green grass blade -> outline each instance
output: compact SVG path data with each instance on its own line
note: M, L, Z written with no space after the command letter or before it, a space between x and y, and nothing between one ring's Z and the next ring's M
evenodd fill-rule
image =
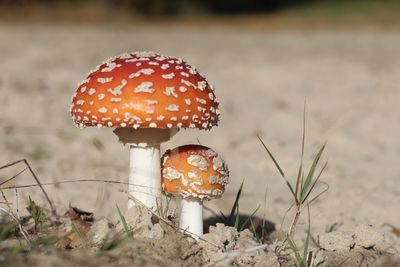
M126 233L127 237L132 237L130 229L127 223L125 218L122 214L117 204L116 206L120 220Z
M276 167L280 173L282 177L285 181L287 185L295 199L296 199L296 195L294 190L293 189L293 188L287 179L283 171L279 165L270 151L258 134L257 137L261 143L271 159L274 163Z
M313 190L315 186L319 180L322 174L327 166L328 162L326 162L321 169L318 175L312 184L310 189L307 194L304 198L304 200L307 200L309 196ZM309 203L311 203L310 201Z
M247 225L258 210L259 210L260 206L258 206L248 218L244 221L239 230L239 232L246 228Z
M238 209L239 202L241 195L244 183L244 181L243 179L236 195L235 201L232 207L228 220L228 225L232 226L233 225L233 221L235 214L235 213ZM222 213L223 217L225 217Z
M267 197L268 189L267 187L265 192L264 199L264 207L262 223L262 227L261 238L262 242L264 242L265 232L266 216L266 209Z
M250 216L250 223L252 230L257 242L260 244L262 244L263 241L260 238L257 234L257 232L252 219Z
M306 112L306 101L304 101L303 114L302 136L301 150L301 154L299 168L297 177L296 182L295 193L296 197L296 201L298 200L298 196L300 181L301 174L303 173L303 161L304 157L305 139L305 130Z
M299 267L305 267L304 261L303 260L296 245L293 240L292 240L289 236L287 240L290 248L292 250L295 255L297 261L299 265Z
M300 196L300 203L303 203L305 200L305 196L308 195L308 194L310 187L314 174L316 167L318 163L325 148L325 144L324 144L319 151L314 160L307 176L301 189Z
M240 217L239 204L237 204L236 207L237 209L235 219L235 223L234 225L235 229L239 229Z
M229 222L228 218L224 215L222 211L220 211L220 216L221 214L222 218L226 225L230 224L229 223Z

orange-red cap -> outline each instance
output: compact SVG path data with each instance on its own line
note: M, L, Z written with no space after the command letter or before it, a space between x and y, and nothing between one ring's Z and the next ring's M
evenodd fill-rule
M72 118L76 126L80 127L91 126L127 127L140 128L192 128L209 129L218 123L219 111L213 88L197 70L180 59L161 55L153 52L136 52L123 54L108 60L87 75L86 79L80 84L72 100L71 111Z
M199 145L185 145L165 152L162 159L162 186L164 193L172 195L177 195L185 197L206 198L208 199L221 197L225 189L225 185L229 183L229 172L225 163L219 155L214 151L207 147Z

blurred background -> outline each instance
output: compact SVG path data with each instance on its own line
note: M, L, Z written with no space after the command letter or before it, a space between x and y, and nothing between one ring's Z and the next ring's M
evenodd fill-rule
M72 1L50 0L0 0L0 166L26 157L42 183L56 183L44 187L61 214L70 203L101 216L116 217L115 203L126 209L126 195L121 191L124 187L98 183L59 184L60 181L80 179L102 179L127 182L129 152L120 145L110 129L76 129L72 124L68 110L76 86L88 72L106 59L124 52L150 50L182 58L199 69L216 88L216 94L221 104L221 124L208 132L184 130L163 146L163 150L179 145L199 142L213 148L225 158L231 171L231 182L223 198L206 204L214 210L229 211L241 182L245 180L240 207L242 212L249 214L260 206L258 214L262 216L265 207L268 220L279 225L292 200L288 190L257 138L257 133L271 149L290 179L294 180L300 158L303 106L307 100L306 143L305 165L309 166L319 147L328 142L323 161L329 160L328 167L321 180L329 184L329 190L316 202L311 211L315 231L323 231L333 225L348 228L360 223L399 224L398 204L400 200L400 166L398 162L400 151L400 108L400 0L187 0L173 1L151 0L79 0ZM38 188L4 191L9 201L19 205L21 213L29 195L45 206L46 201ZM2 186L8 186L34 183L32 176L27 171ZM4 181L25 168L22 164L0 170L0 181Z

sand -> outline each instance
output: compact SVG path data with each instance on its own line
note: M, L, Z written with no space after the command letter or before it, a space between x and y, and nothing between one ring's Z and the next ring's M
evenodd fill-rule
M211 201L205 205L216 211L229 211L240 183L245 178L244 190L240 206L242 213L250 213L261 204L258 215L263 216L264 194L267 189L266 218L279 228L286 211L292 202L290 193L256 137L258 133L272 151L288 176L293 180L299 164L301 140L303 103L307 101L306 142L305 164L309 166L319 147L327 141L327 147L322 160L330 162L321 180L329 185L329 190L311 206L311 231L315 236L324 235L327 229L352 233L361 225L371 225L390 235L390 229L384 223L399 226L400 176L399 108L400 94L400 36L398 31L381 29L343 30L271 30L215 27L153 26L137 25L121 26L18 24L4 24L0 25L0 109L0 165L27 158L43 183L77 179L103 179L127 182L128 151L120 145L110 129L77 129L72 125L68 110L72 94L87 72L107 58L125 51L152 50L182 58L194 65L214 84L221 107L221 125L208 132L184 130L162 146L163 150L184 144L200 142L211 147L224 157L231 171L231 181L222 199ZM73 183L44 187L60 213L65 212L69 202L83 209L94 211L100 217L116 218L116 203L125 211L127 195L120 191L125 187L96 183ZM19 205L21 214L28 194L42 203L46 203L38 188L30 190L9 191L8 198ZM8 185L34 183L29 173L25 172ZM20 166L0 171L0 180L5 180L24 167ZM306 228L305 220L301 220L296 231L300 239ZM399 239L393 239L393 246L399 249Z

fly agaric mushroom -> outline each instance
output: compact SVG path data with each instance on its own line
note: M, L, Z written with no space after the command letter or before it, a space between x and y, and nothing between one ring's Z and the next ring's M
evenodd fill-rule
M203 234L203 227L202 204L203 200L217 198L221 197L225 189L225 185L229 183L229 172L227 166L220 156L214 151L207 147L199 145L184 145L171 150L166 151L162 159L162 187L165 194L170 195L183 197L182 202L180 221L180 228L186 230L196 239Z
M115 127L114 132L122 143L130 145L129 193L149 208L157 207L157 199L161 196L160 157L160 143L167 141L181 128L188 128L209 129L218 123L219 111L213 88L197 70L179 58L168 57L152 52L135 52L122 54L108 60L89 73L84 81L79 84L76 92L72 99L71 114L75 125L80 128L88 126L107 127ZM128 200L128 209L136 204L132 200Z

